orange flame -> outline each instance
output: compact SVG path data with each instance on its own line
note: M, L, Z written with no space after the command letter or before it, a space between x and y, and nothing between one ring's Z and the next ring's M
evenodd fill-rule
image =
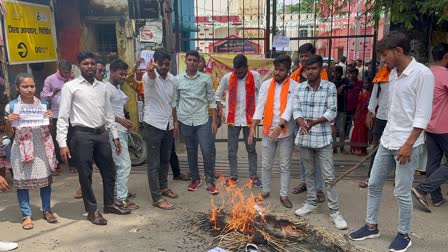
M252 189L252 184L250 181L241 188L237 187L236 183L230 180L224 190L229 194L230 198L226 203L230 208L230 213L226 221L225 227L222 230L227 231L233 230L238 231L246 235L249 239L252 238L254 230L254 223L258 215L262 215L264 209L257 205L257 198L251 193L246 197L243 189ZM213 225L214 230L220 229L217 222L217 214L219 213L219 209L217 208L213 198L211 201L212 211L210 216L210 220ZM219 184L223 185L223 180L220 180ZM261 220L264 220L263 215Z

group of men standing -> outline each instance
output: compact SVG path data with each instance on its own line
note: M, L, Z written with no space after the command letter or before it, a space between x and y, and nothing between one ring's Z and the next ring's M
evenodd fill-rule
M301 175L307 195L304 205L295 211L296 215L303 216L316 210L324 183L330 214L330 219L338 229L346 229L348 225L341 214L336 188L331 184L335 176L333 160L332 129L337 113L337 87L330 82L323 66L323 59L312 51L302 59L300 68L291 75L291 58L282 54L273 61L274 69L272 78L262 82L258 72L249 70L247 59L244 55L237 55L233 61L234 70L223 77L218 88L214 90L211 77L199 70L200 54L195 51L188 51L185 57L186 71L175 76L169 73L171 58L166 49L160 48L154 52L154 62L147 65L143 80L145 101L143 123L143 136L147 146L148 181L154 206L165 210L174 209L174 205L164 198L179 198L168 186L168 171L174 137L181 131L186 145L191 182L188 186L189 191L196 191L203 183L198 168L198 147L200 146L204 163L205 185L211 195L219 193L215 180L215 158L214 136L219 126L218 115L223 115L228 127L228 153L230 173L225 186L232 186L238 182L238 168L237 159L239 136L242 130L249 163L250 182L255 186L262 188L261 198L270 198L273 162L278 150L280 162L280 202L287 208L293 207L288 195L293 146L298 144L301 154ZM97 71L95 56L89 52L82 52L77 59L82 75L46 93L53 99L61 88L59 111L57 122L57 140L62 161L73 157L77 169L88 220L95 224L104 225L108 223L98 210L92 187L92 163L96 162L103 180L105 213L126 214L139 207L129 200L127 182L130 170L130 160L127 148L127 131L133 124L125 118L123 110L128 98L120 89L126 77L128 65L119 59L110 64L110 82L104 83L94 78ZM411 244L409 236L412 211L412 186L414 169L422 151L423 132L431 118L434 77L430 70L409 56L410 48L409 42L404 34L392 32L378 43L378 50L391 72L389 78L390 99L388 119L372 168L368 185L367 224L359 230L350 234L350 239L357 240L379 237L377 215L381 199L381 191L389 169L395 168L395 194L400 204L400 216L399 233L390 246L390 251L405 251ZM426 203L426 194L431 193L434 198L438 197L437 189L440 184L431 177L433 183L420 185L413 191L422 204ZM256 132L260 127L262 132L262 175L260 180L257 174ZM442 141L434 135L433 145L440 144L439 152L446 151ZM445 174L445 170L432 169L431 174ZM227 104L224 114L222 101L225 92ZM71 144L66 143L70 123ZM210 118L208 112L209 107L212 111ZM441 133L436 129L433 134Z

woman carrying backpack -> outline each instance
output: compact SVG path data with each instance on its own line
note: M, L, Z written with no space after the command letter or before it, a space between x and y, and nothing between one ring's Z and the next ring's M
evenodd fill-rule
M57 162L53 143L49 128L53 125L26 127L12 127L13 121L20 119L20 115L14 112L14 106L20 104L46 104L48 109L48 103L35 97L36 87L32 75L25 73L21 73L16 78L15 84L19 94L18 98L9 102L5 107L6 117L6 121L5 134L13 140L11 151L11 164L14 174L14 183L17 190L17 196L22 215L22 228L28 230L33 228L32 217L29 196L29 189L34 188L40 188L40 193L42 204L43 218L49 223L57 223L57 217L51 212L50 203L51 194L52 172L57 167ZM49 118L50 123L53 116L52 111L46 110L43 115Z

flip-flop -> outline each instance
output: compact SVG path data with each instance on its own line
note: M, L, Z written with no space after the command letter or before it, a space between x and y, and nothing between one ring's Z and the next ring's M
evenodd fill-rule
M158 201L153 203L153 206L156 207L157 207L164 210L173 210L175 208L174 205L173 205L169 203L164 199L162 199Z
M430 212L432 212L428 203L427 200L426 200L420 196L420 194L414 187L412 190L412 194L419 204L423 207L425 211Z

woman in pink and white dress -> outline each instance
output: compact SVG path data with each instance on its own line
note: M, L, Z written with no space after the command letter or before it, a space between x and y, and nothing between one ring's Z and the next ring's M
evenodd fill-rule
M20 119L20 115L14 112L14 106L22 104L45 104L46 102L40 100L34 96L36 88L33 78L30 74L22 73L17 76L15 84L19 94L18 98L9 102L5 108L6 118L5 134L13 140L11 148L11 164L14 174L14 184L17 191L17 195L22 215L22 227L27 230L33 228L31 207L29 201L29 189L34 188L40 188L40 193L42 205L43 218L49 223L57 223L57 217L51 212L50 203L51 194L52 172L56 169L57 163L54 147L49 127L53 125L26 127L13 127L13 122ZM53 116L52 111L48 110L43 113L51 121Z

